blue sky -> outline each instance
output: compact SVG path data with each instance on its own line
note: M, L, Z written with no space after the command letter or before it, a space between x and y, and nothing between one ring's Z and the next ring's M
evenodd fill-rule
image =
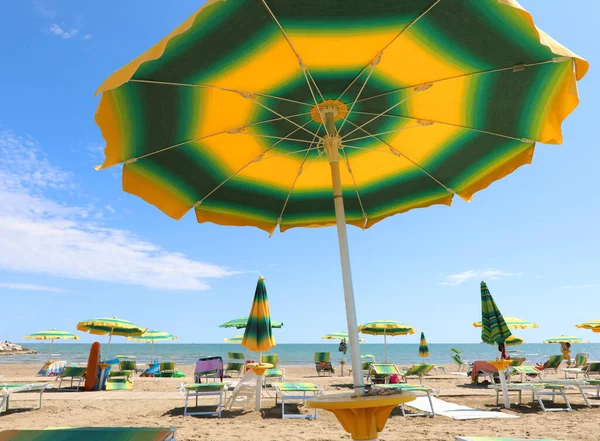
M7 19L0 28L0 40L10 44L4 48L0 82L0 306L2 317L0 340L22 341L25 334L52 327L73 331L78 320L101 316L118 316L148 327L178 333L181 342L218 342L237 332L216 328L219 323L248 314L258 275L265 275L273 318L286 324L276 335L278 342L319 342L321 334L346 329L336 229L296 229L271 237L256 229L198 225L192 213L177 223L140 199L122 192L118 167L97 173L92 167L101 162L103 141L93 118L98 101L92 94L106 76L151 46L199 7L202 1L180 0L168 4L157 1L35 1L3 2L0 11ZM562 146L538 145L534 162L475 196L470 205L456 198L453 207L432 207L392 217L365 232L351 226L349 234L359 323L384 318L406 322L425 332L430 342L478 342L478 331L471 324L480 317L479 282L485 279L502 312L537 322L541 328L518 333L531 343L556 334L574 334L600 343L600 335L574 329L574 323L600 318L600 261L598 175L597 120L600 84L596 66L600 53L600 3L580 0L576 9L556 0L521 0L541 28L593 64L588 76L579 84L582 103L563 125L565 142ZM394 342L417 343L418 334L395 338ZM93 341L89 335L80 334L83 341Z

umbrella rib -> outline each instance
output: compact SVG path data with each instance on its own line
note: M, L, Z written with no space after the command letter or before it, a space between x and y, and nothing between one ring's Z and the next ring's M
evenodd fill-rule
M435 120L427 119L423 119L415 117L404 116L398 115L383 115L387 117L399 119L407 119L411 120L418 121L420 126L425 126L433 124L440 124L472 131L504 138L523 142L530 143L535 141L524 138L520 138L511 136L489 131L479 129L472 127L456 124ZM356 111L355 114L372 115L378 115L371 112L364 112ZM348 140L349 143L352 140Z
M338 130L340 134L343 127L353 110L357 102L364 90L368 82L371 77L378 62L378 58L377 61L374 61L370 64L371 68L368 75L351 106L350 107L347 113L343 118L343 120Z
M220 135L225 133L232 134L238 133L246 128L277 121L285 120L287 118L280 117L248 124L231 129L223 130L206 135L195 137L167 147L135 157L127 159L122 163L127 164L170 150L183 145ZM298 114L287 117L288 118L309 115L310 111L306 113Z
M302 126L295 122L291 120L287 117L272 109L268 106L265 105L261 103L255 99L250 95L247 95L243 97L250 99L254 102L260 106L276 115L299 128L310 134L314 136L316 136L316 134L309 130L304 127L313 120L312 119Z
M260 160L272 159L274 158L288 156L299 153L309 152L312 150L316 150L310 147L306 149L297 150L289 152L272 155L266 156L265 156Z
M364 221L363 229L365 228L368 221L368 217L366 212L365 212L363 204L357 184L349 161L348 156L344 149L344 147L342 144L341 148L348 171L352 179L353 184L357 197L361 210Z
M402 131L423 126L430 125L432 124L423 124L419 123L411 126L403 127L398 129L382 132L372 135L368 135L351 139L344 141L350 143L351 142L370 138L373 136L379 136L392 133L396 133Z
M263 97L289 102L306 106L313 107L312 104L277 96L258 92L246 91L242 91L235 89L211 85L204 85L185 83L178 82L162 81L143 79L131 79L130 82L172 86L187 87L195 88L212 89L240 94L250 94Z
M242 171L253 163L261 160L264 154L271 150L284 140L286 138L282 138L271 145L258 155L229 176L216 187L207 194L200 200L193 204L193 207L196 208L204 202L204 201L218 190L230 180L236 176ZM286 136L290 136L297 132L301 128L297 128ZM304 125L309 124L313 119L309 119Z
M263 138L283 140L285 139L286 141L303 143L308 144L312 144L312 142L308 140L299 139L295 138L286 138L277 136L267 135L257 133L253 133L243 132L244 131L235 133L236 134L250 136L258 137Z
M373 58L359 73L354 79L346 88L334 102L338 102L342 97L354 84L367 69L375 63L375 67L379 62L379 60L383 54L383 52L414 25L436 6L441 0L435 0L427 9L414 19L403 29L380 51Z
M513 70L515 73L530 67L535 67L551 63L556 63L573 60L569 57L556 57L552 59L538 62L514 65L505 67L473 72L448 77L436 80L427 81L425 84L435 84L451 80L500 72L509 70ZM373 96L361 99L357 102L362 102L378 98L420 86L418 85L411 85Z
M391 154L398 157L403 157L424 173L439 185L445 189L449 194L454 194L454 191L448 187L436 178L416 162L411 159L404 154L400 151L388 143L377 136L371 134L371 137L376 140L385 145L389 148ZM370 134L368 131L363 128L359 129L366 133ZM356 125L350 121L349 121L351 125Z

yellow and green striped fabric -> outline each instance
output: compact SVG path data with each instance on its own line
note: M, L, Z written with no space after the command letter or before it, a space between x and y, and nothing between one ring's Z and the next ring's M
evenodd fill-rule
M276 345L272 330L270 311L264 278L260 277L258 281L253 302L244 335L241 345L251 351L258 352L264 352L268 351Z
M572 336L561 335L559 336L554 337L544 340L543 343L550 343L548 344L555 343L584 343L588 341L578 337Z
M257 227L270 233L295 227L335 225L330 168L322 146L326 134L321 115L326 106L334 107L341 144L343 198L347 223L366 229L390 215L437 204L450 205L456 193L465 200L532 160L535 143L562 143L561 123L579 104L576 82L586 74L589 64L536 27L530 15L513 0L314 0L295 1L253 0L210 0L160 42L106 79L96 92L103 94L95 118L106 142L104 168L123 163L123 187L178 220L193 208L198 222Z
M481 288L482 322L481 338L484 343L492 344L504 342L512 335L490 293L485 282L481 281Z
M399 322L388 320L380 320L376 321L368 322L359 326L358 330L360 333L372 335L385 335L389 336L406 335L414 334L416 331L412 326Z
M231 328L242 329L246 327L248 322L249 317L244 317L242 318L234 319L219 325L219 327L226 328ZM271 327L274 328L281 328L284 324L281 322L272 321L271 323Z
M224 338L224 342L227 343L229 343L240 344L243 338L243 335L236 335L236 336Z
M349 339L348 334L347 332L335 332L333 333L327 334L322 336L322 339L337 340L347 340ZM361 342L367 341L363 338L359 338L360 343Z
M505 342L506 346L517 346L522 344L525 342L524 339L521 338L514 335L511 335ZM490 344L495 344L493 343L487 343Z
M95 335L105 335L109 334L115 336L122 336L126 337L131 336L141 336L146 330L146 328L142 328L128 321L114 317L110 318L100 318L92 319L80 322L76 325L78 330L84 332L88 332Z
M71 333L54 329L49 330L41 331L24 336L25 339L46 340L57 340L62 339L66 340L69 339L78 340L79 337Z
M418 352L419 356L424 358L429 356L430 355L428 345L423 332L421 332L421 334L419 348Z
M178 338L177 336L164 331L153 330L149 330L138 336L134 336L128 337L128 340L139 342L146 342L151 343L159 341L164 341L173 340Z
M0 432L0 440L5 441L71 441L75 440L98 441L167 441L174 440L175 429L169 428L117 427L85 427L83 428L62 428L39 430L8 430Z
M576 328L584 329L588 329L591 330L596 333L600 333L600 320L595 320L591 321L576 325Z
M504 317L505 322L509 329L521 329L538 328L538 324L521 319L513 317ZM477 322L473 322L473 326L478 327L482 327L481 321Z

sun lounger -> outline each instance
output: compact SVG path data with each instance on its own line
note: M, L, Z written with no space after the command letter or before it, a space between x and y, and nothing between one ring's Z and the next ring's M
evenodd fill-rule
M314 358L316 370L319 376L323 375L327 375L332 376L335 372L330 359L331 357L330 352L316 352Z
M0 440L5 441L73 441L77 440L94 441L162 441L175 441L175 428L145 428L135 427L129 428L113 427L107 428L95 427L91 428L68 428L37 430L9 430L0 432Z
M159 362L159 376L164 377L174 377L176 373L176 363L173 361L169 361L165 362Z
M511 360L511 364L510 366L514 367L521 366L526 359L525 357L517 357L509 359Z
M108 373L105 386L105 390L109 391L120 390L132 390L135 371L131 370L120 370L112 371L111 369Z
M564 369L565 379L569 379L569 375L575 375L576 380L580 374L585 376L585 370L587 366L588 362L589 354L585 353L578 353L575 357L573 363L568 367Z
M400 374L405 384L407 381L407 377L412 376L417 376L422 387L423 385L422 378L436 366L433 364L418 364L414 365L406 371L401 371Z
M205 383L187 384L182 386L183 391L185 391L185 397L184 416L191 415L217 415L221 417L224 399L225 383ZM188 402L190 397L196 397L196 409L198 406L198 397L204 397L207 396L219 396L219 402L216 411L202 411L188 412Z
M568 379L564 380L549 380L548 383L562 385L579 391L588 407L592 407L592 405L600 405L600 402L596 403L590 402L588 397L586 391L595 391L595 397L600 400L600 379L596 380L588 379Z
M86 367L69 366L56 378L60 380L57 390L60 390L62 386L62 382L67 379L70 379L71 384L70 387L73 388L74 386L74 381L78 381L76 389L78 391L82 381L84 381L87 369Z
M558 354L550 357L547 362L546 362L542 365L543 367L543 372L546 372L551 369L554 369L555 373L558 373L558 369L560 365L563 360L563 356L562 354Z
M261 363L268 363L273 365L273 368L268 369L265 371L263 376L265 385L267 384L267 379L279 379L279 381L283 381L285 378L285 368L277 368L278 360L278 354L269 354L267 355L263 355L261 359Z
M597 374L595 375L600 375L600 362L590 362L585 368L585 372L584 374L586 378L590 378L590 375Z
M18 383L8 383L6 384L0 384L0 412L1 414L4 408L7 412L10 407L10 401L11 395L19 393L35 392L39 392L40 396L39 401L39 408L42 408L43 404L43 394L45 390L53 388L49 383L32 383L28 384Z
M535 367L526 365L524 366L515 366L510 368L511 375L520 375L521 381L522 383L525 380L529 381L533 380L538 381L542 378L542 372Z
M219 356L208 357L200 358L196 363L194 374L195 383L200 383L203 377L208 383L208 379L212 378L213 382L217 382L217 377L222 383L223 379L223 359Z
M376 363L375 357L371 355L365 355L361 356L363 360L361 363L361 368L363 376L364 377L368 377L369 375L370 370L371 366L375 361ZM352 373L352 367L348 370ZM363 359L370 358L370 360L365 360Z
M486 437L469 437L457 436L455 441L555 441L557 440L541 439L533 439L527 438L529 439L519 438L508 438Z
M289 418L318 419L318 409L315 408L314 414L309 414L305 415L299 414L285 414L285 402L291 400L302 400L302 404L305 404L307 397L307 392L313 396L319 395L323 393L323 391L321 387L315 384L309 383L278 383L273 385L274 386L276 393L275 403L277 406L278 398L281 398L282 419Z
M418 397L421 396L426 396L429 402L431 411L429 412L418 414L406 414L404 404L401 404L401 412L403 416L414 417L418 416L435 417L435 412L434 407L432 401L432 396L436 396L439 395L439 390L435 389L425 386L419 386L404 384L386 384L375 386L378 387L382 387L387 388L398 389L413 394Z
M401 373L395 364L391 364L373 363L370 370L369 377L372 383L377 384L385 384L389 383L389 377L392 375L396 375L400 376Z
M458 372L461 372L463 368L464 367L468 367L470 366L468 361L464 360L461 359L460 355L456 354L457 355L452 355L451 357L454 362L457 363Z
M43 366L37 374L37 376L57 376L65 370L67 366L67 362L63 360L48 360Z
M532 396L532 400L537 400L544 412L565 411L571 411L572 409L569 401L565 393L566 385L554 384L551 382L542 382L538 383L508 383L507 388L508 392L518 392L519 396L519 402L521 404L522 392L531 392ZM557 395L562 396L566 407L547 409L543 402L543 397L551 395L553 403ZM487 387L495 389L496 393L496 405L499 405L499 395L502 391L501 384L493 384Z
M236 404L242 403L241 408L245 409L248 404L255 398L258 378L254 372L249 369L238 382L234 388L226 403L226 410L230 410L235 407L236 408L241 407Z
M243 373L244 369L245 363L244 364L245 357L243 353L228 352L228 362L224 372L227 376L230 372L236 372L238 377Z

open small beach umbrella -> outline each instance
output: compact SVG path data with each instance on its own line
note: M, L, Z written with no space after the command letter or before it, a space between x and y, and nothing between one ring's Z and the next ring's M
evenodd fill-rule
M456 348L452 348L450 349L451 351L452 352L456 354L461 354L462 352L462 351Z
M509 329L529 329L538 328L538 325L532 322L527 321L517 318L504 316L504 320ZM473 324L474 327L482 327L482 322L481 321L475 322Z
M226 343L237 344L241 344L243 337L244 337L243 334L242 335L238 335L231 337L224 338L224 342Z
M399 322L388 320L381 320L364 323L358 327L358 332L370 335L384 335L384 362L387 363L387 336L409 335L414 333L417 331L412 326Z
M418 355L424 359L430 355L428 346L427 342L425 338L424 332L421 332L420 342L419 346Z
M246 328L248 321L248 317L242 317L244 318L233 319L218 326L224 328L232 328L241 329ZM283 323L281 322L271 321L271 328L283 328Z
M77 324L77 330L95 335L109 335L108 344L104 359L107 360L110 348L110 344L113 336L121 336L126 337L137 336L141 336L147 329L138 326L128 321L114 317L110 318L99 318L82 321Z
M468 201L474 194L532 161L536 142L562 144L561 123L579 104L576 82L585 76L589 64L536 27L530 14L514 0L306 0L300 1L244 0L226 1L210 0L158 43L107 78L96 92L102 95L95 118L106 142L105 159L99 170L123 163L123 189L144 199L177 220L192 210L198 222L232 226L253 226L270 233L294 228L336 225L337 229L355 392L364 393L346 224L368 229L388 216L438 204L450 205L455 195Z
M584 343L588 342L587 340L577 337L573 336L561 335L560 336L552 337L545 340L544 339L543 343L553 344L551 343L572 343L570 344Z
M576 325L576 328L583 329L587 329L591 330L596 333L600 333L600 320L594 320L592 321L586 322Z
M67 339L79 340L79 337L71 333L54 329L49 330L41 331L35 333L24 336L25 339L45 340L49 340L51 341L48 361L51 357L53 344L54 340L69 340Z
M132 341L139 342L144 342L152 344L152 359L154 360L154 342L167 341L174 340L178 338L177 336L164 331L152 330L146 330L142 335L138 336L128 336L127 339Z
M347 341L349 337L347 332L334 332L336 333L332 333L324 335L321 337L324 339L334 340ZM340 363L341 365L341 376L344 376L344 361L345 351L343 351L342 354ZM363 338L360 338L359 341L362 342L367 341Z
M512 335L500 311L490 293L485 282L481 281L481 301L482 315L481 338L483 342L490 344L498 344L504 342ZM504 351L501 358L505 358L505 353Z

